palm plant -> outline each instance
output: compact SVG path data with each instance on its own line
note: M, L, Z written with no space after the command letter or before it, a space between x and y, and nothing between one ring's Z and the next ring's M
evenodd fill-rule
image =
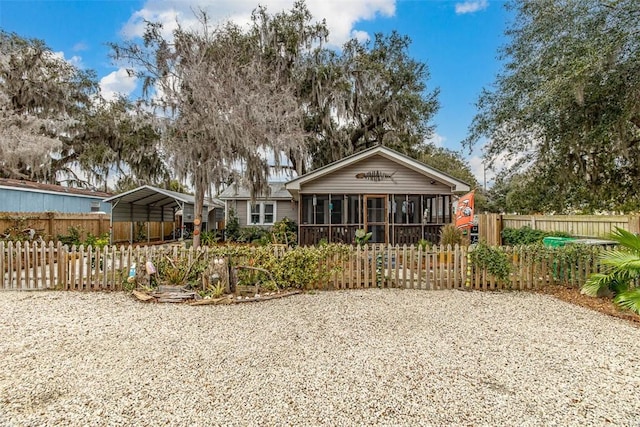
M593 273L582 287L582 293L591 296L596 296L604 294L613 294L614 302L620 306L640 314L640 288L633 286L636 279L640 278L640 237L618 227L609 237L620 245L617 249L605 250L601 256L601 263L606 266L604 273Z

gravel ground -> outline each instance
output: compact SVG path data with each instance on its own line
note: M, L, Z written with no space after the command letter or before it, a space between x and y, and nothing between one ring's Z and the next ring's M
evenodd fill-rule
M322 292L257 303L228 306L200 306L139 303L124 293L0 292L0 425L18 426L221 425L521 425L640 425L640 327L542 295L521 292L503 293L448 291L366 290Z

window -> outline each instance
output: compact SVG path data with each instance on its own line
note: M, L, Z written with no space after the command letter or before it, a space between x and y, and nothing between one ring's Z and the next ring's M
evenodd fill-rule
M90 211L93 212L99 212L100 210L100 202L98 201L92 201Z
M276 214L276 206L275 202L259 202L254 204L248 203L247 206L247 216L249 225L270 225L275 222Z

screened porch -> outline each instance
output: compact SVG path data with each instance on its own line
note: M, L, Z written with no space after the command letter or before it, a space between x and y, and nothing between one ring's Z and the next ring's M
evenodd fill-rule
M451 195L389 194L300 194L299 243L303 245L313 245L321 242L354 244L356 230L363 229L372 233L370 243L414 244L423 239L434 244L438 243L440 230L445 224L452 222Z

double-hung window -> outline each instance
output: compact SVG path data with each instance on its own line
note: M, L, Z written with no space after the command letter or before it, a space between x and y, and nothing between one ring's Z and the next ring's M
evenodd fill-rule
M270 225L274 224L276 216L276 206L275 202L265 201L267 202L248 203L247 213L247 217L250 225Z

